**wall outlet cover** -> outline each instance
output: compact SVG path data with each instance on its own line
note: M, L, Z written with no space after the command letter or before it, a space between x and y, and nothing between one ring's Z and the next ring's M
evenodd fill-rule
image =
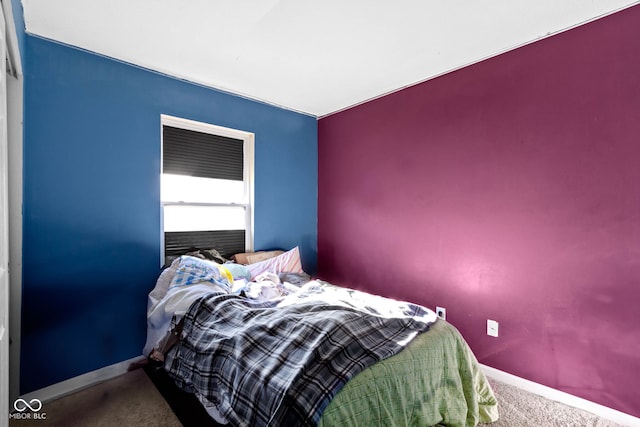
M446 320L446 308L440 307L436 307L436 313L441 319Z
M498 337L499 325L498 321L492 320L487 320L487 333L489 336Z

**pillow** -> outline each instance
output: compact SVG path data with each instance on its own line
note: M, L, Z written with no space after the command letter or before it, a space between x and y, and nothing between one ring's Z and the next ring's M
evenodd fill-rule
M304 273L300 258L299 249L296 245L296 247L275 257L259 262L247 265L247 267L251 275L251 280L255 279L255 277L264 272L270 272L275 274L288 272L289 273Z
M242 279L243 278L250 282L251 278L251 274L247 266L241 264L231 263L226 263L221 265L228 270L232 275L234 280Z
M235 254L232 259L237 263L246 265L262 261L281 255L285 251L279 250L272 251L264 251L241 253Z

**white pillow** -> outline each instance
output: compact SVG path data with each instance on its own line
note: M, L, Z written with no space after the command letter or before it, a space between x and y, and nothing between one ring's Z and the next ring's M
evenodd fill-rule
M276 257L252 264L246 266L251 274L251 280L253 280L259 275L264 272L269 272L277 274L280 273L304 273L300 258L299 249L297 246L292 249Z

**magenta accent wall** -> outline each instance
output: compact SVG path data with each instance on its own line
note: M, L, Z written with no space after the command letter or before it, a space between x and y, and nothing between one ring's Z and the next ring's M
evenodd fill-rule
M481 363L636 416L640 416L640 122L640 5L610 16L320 120L319 143L318 275L333 282L434 307L446 306L449 320L463 333ZM486 336L487 318L500 322L500 338Z

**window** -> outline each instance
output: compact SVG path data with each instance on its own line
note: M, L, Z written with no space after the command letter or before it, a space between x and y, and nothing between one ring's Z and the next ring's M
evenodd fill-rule
M180 253L193 246L201 249L216 248L226 257L234 253L253 250L253 154L254 134L243 131L162 115L161 119L162 157L161 190L163 232L165 257Z

